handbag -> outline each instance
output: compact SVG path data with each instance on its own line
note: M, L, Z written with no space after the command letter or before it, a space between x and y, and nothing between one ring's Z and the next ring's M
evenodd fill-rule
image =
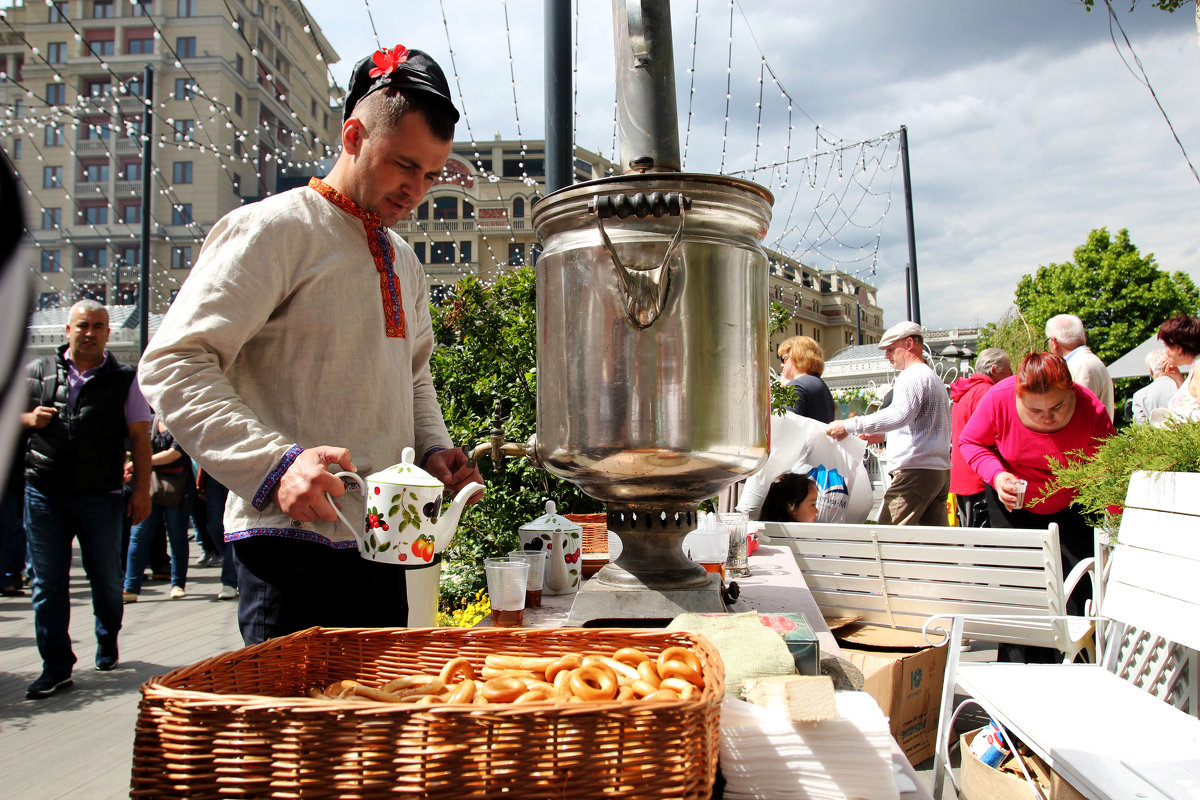
M153 470L151 478L151 499L153 504L159 506L177 506L183 501L189 475L187 470L183 470L173 473L164 473L159 470Z

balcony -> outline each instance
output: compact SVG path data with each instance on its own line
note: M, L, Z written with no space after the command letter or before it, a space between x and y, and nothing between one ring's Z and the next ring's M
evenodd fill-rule
M122 96L118 103L120 111L125 114L131 114L143 112L145 105L144 100L140 97L128 96Z
M76 153L82 155L109 154L113 149L109 140L85 139L79 139L76 145Z
M135 196L140 195L141 189L141 181L116 181L114 188L114 196Z
M129 154L142 152L142 143L139 139L122 137L116 140L115 144L112 148L112 152L119 154Z
M427 279L432 282L453 285L465 275L463 274L479 274L479 265L475 263L466 263L461 262L452 264L427 264L423 266Z

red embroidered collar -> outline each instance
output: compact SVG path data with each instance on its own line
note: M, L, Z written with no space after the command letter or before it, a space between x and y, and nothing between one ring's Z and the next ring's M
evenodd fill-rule
M380 285L385 321L386 335L390 338L405 338L406 326L400 286L394 271L394 251L383 226L380 215L361 208L353 201L320 179L312 176L308 186L337 207L361 220L365 228L368 246L380 276Z

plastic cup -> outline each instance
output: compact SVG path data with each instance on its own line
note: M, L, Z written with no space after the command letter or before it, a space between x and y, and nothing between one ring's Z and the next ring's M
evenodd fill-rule
M497 559L485 559L485 572L494 627L520 627L523 622L523 610L525 606L525 594L528 580L529 564L526 560Z
M1016 500L1014 510L1023 508L1025 504L1025 497L1028 485L1026 480L1017 479L1014 483L1014 493L1016 496Z
M546 559L542 552L518 550L509 553L509 559L524 561L529 564L528 578L525 593L525 608L540 608L543 586L544 570Z
M729 546L726 564L726 574L732 577L745 577L750 575L748 564L748 536L747 532L748 516L745 512L726 512L717 514L717 524L729 531Z

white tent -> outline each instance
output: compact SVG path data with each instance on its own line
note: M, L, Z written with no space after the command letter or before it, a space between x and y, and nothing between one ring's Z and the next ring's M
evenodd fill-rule
M1115 361L1107 367L1111 378L1115 379L1137 377L1149 377L1149 371L1145 360L1148 353L1154 350L1163 348L1163 343L1157 339L1157 332L1144 342ZM1190 372L1190 366L1185 365L1181 371L1185 373Z

